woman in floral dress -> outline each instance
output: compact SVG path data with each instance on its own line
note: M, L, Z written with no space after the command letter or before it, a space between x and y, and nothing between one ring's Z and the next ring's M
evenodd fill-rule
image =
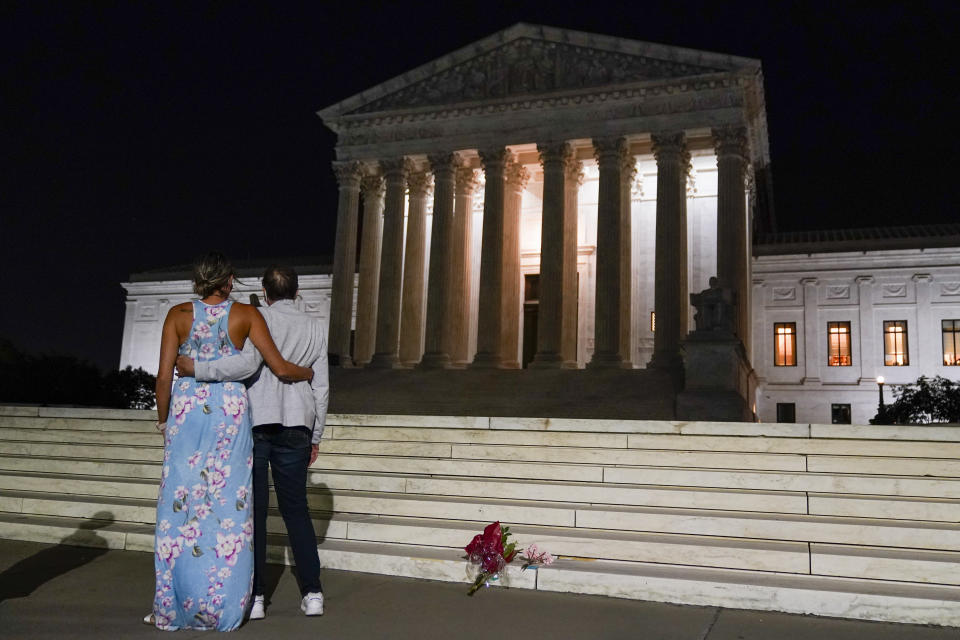
M155 540L156 588L152 613L144 621L164 630L199 629L234 630L241 624L250 597L253 574L251 485L252 473L252 440L245 385L239 382L199 383L189 376L173 380L174 364L178 352L197 360L214 360L237 353L249 337L275 375L287 381L308 380L313 370L291 364L281 357L259 312L254 307L229 300L234 276L231 264L220 253L209 253L194 264L194 289L201 299L171 307L164 323L156 391L159 422L157 426L166 438L157 510Z

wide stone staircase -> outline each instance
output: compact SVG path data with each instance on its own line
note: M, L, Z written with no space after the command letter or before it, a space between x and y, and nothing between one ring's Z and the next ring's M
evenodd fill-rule
M311 470L309 491L323 567L462 582L472 579L461 548L491 520L509 524L521 545L534 542L560 557L553 566L523 573L512 566L500 582L506 586L681 603L960 627L960 429L949 427L895 427L614 420L330 414L320 456ZM157 486L161 471L162 445L149 412L0 406L0 538L152 551ZM270 559L289 563L282 521L275 510L270 513Z

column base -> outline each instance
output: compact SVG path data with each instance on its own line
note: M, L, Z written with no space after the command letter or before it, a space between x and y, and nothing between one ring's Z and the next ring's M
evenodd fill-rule
M329 366L334 366L346 368L354 368L357 366L349 354L344 355L332 353L328 353L328 362Z
M396 368L399 362L397 354L393 353L376 353L365 368L376 369L391 369Z
M621 368L622 360L618 352L612 352L608 353L600 352L595 352L591 360L587 365L587 369L617 369Z
M415 368L420 369L440 369L449 368L451 364L450 356L446 353L439 352L437 353L425 353L420 362Z
M562 355L556 352L538 352L535 356L533 361L529 364L529 368L536 369L555 369L562 368L564 363Z
M467 367L471 369L497 369L501 368L501 357L499 354L483 353L477 353L472 363Z
M674 372L682 371L684 366L683 358L679 353L655 352L647 366L647 368L665 371Z

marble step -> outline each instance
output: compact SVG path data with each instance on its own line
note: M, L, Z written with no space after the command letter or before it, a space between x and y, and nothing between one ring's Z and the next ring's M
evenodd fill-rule
M767 571L806 572L809 566L808 549L806 544L697 536L640 534L628 532L581 530L559 527L537 527L511 525L516 541L523 547L535 542L559 555L682 564L744 568ZM486 522L455 521L418 518L403 518L334 513L313 514L315 530L322 539L345 539L394 544L412 544L460 549L485 526ZM113 499L63 499L7 493L3 498L19 498L21 515L44 517L67 517L87 520L132 523L152 525L155 513L152 501ZM285 529L279 514L272 509L268 521L268 532L282 534Z
M844 518L775 514L748 514L718 510L656 509L619 506L606 508L564 503L524 503L520 501L460 500L435 496L407 496L348 491L321 493L311 491L308 495L310 506L320 519L330 520L329 512L335 513L334 519L353 517L401 517L434 520L481 522L498 520L516 525L546 525L584 530L595 529L663 534L757 539L960 551L960 526L940 523L899 521L887 519ZM153 523L155 498L117 498L5 490L0 492L0 510L45 515L68 515L93 518L100 504L112 511L116 519L134 522ZM271 493L271 508L276 509L276 497ZM147 491L156 492L152 484Z
M739 537L789 541L952 551L960 551L960 525L951 523L924 522L889 519L845 518L810 515L766 514L746 514L735 512L619 507L612 509L600 507L581 507L576 509L576 524L578 528L655 532L678 534Z
M813 574L886 580L906 581L929 584L960 585L960 572L956 571L960 563L960 553L911 549L896 549L842 545L810 544L811 570Z
M162 448L163 444L162 437L155 431L151 433L139 433L116 431L79 430L69 429L52 429L0 427L0 441L48 442L53 443L91 445L96 444L141 446Z
M488 460L587 464L629 466L653 466L800 471L806 470L806 462L803 456L794 455L681 451L667 450L613 450L577 447L523 446L453 445L452 456L459 459L483 459Z
M131 460L153 462L160 463L163 458L163 448L158 446L121 445L117 444L70 444L51 442L0 441L0 456L8 454L22 456L99 459L114 461L126 461Z
M320 454L311 470L325 469L347 471L383 472L409 474L446 475L561 480L567 481L598 482L602 481L603 467L591 465L569 464L494 462L467 460L408 458L381 456L360 456L329 454Z
M537 590L589 594L641 600L726 608L777 611L800 614L902 623L960 626L960 587L807 575L790 575L710 568L670 566L597 560L586 562L567 560L537 571Z
M101 432L124 432L156 435L155 424L156 417L147 420L141 419L112 419L101 417L44 416L38 417L12 416L0 416L0 428L54 429L61 430L87 430Z
M600 448L605 449L634 449L787 454L800 454L949 458L960 458L960 443L892 440L836 439L756 436L752 437L654 434L598 433L473 429L457 429L401 427L336 426L328 428L323 437L335 440L367 440L463 444Z
M534 543L558 556L722 567L804 574L809 570L808 545L800 543L701 536L692 536L575 529L556 527L537 527L509 524L513 538L521 549ZM431 520L411 518L378 517L347 522L347 537L352 540L398 544L411 544L461 549L488 523L482 522Z
M518 565L511 565L503 579L494 585L706 606L786 611L793 613L906 623L960 626L960 587L860 579L602 560L560 559L553 566L520 573ZM459 550L407 545L327 539L318 548L321 564L326 568L467 583L475 575ZM6 538L153 552L152 528L67 518L11 517L0 513L0 535ZM291 555L282 536L268 536L268 561L292 564Z
M863 517L870 518L888 518L912 520L960 523L960 499L938 498L902 498L882 496L850 496L839 494L824 494L810 493L808 498L809 513L818 515Z
M960 498L960 480L953 478L928 478L901 476L871 476L845 473L783 472L754 471L744 470L735 472L704 469L691 469L604 467L604 482L614 483L653 484L693 487L736 488L762 490L897 496L937 497Z
M639 435L629 434L627 448L648 449L703 450L729 452L823 455L947 458L960 458L960 443L923 441L807 438L793 438L675 435Z
M553 482L537 480L518 481L471 478L442 478L318 470L314 469L308 476L315 493L338 490L445 496L464 499L523 500L640 506L805 514L810 514L932 520L955 522L960 505L957 500L938 498L852 497L839 494L811 494L809 498L803 492L677 487L635 486L619 484ZM159 467L88 461L27 458L6 459L0 455L0 489L11 489L146 498L155 498ZM56 470L69 470L71 474L56 474Z

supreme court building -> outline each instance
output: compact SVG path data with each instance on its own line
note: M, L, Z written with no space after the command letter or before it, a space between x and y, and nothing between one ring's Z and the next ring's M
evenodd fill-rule
M759 61L539 26L519 24L320 111L323 122L338 134L335 169L340 188L329 341L331 350L345 366L386 367L652 367L668 370L681 368L680 346L692 318L687 294L706 289L713 274L734 293L740 311L735 334L749 346L750 236L753 226L768 220L768 156L762 77ZM355 248L360 246L355 332L351 342ZM428 205L432 212L429 234L426 222ZM359 219L366 221L358 244Z
M332 268L301 271L305 307L329 321L329 351L336 364L333 400L355 387L372 400L369 411L403 412L407 409L376 406L375 397L409 394L472 397L484 388L520 407L532 400L610 401L609 417L683 418L682 403L732 392L746 415L769 421L831 422L835 405L847 407L846 419L864 423L876 411L876 374L886 371L890 382L910 382L922 373L956 377L956 347L947 355L947 337L960 339L960 228L796 238L774 232L762 71L757 60L521 23L319 111L320 118L337 134L335 173L338 181L337 234ZM186 276L148 274L130 278L122 362L154 370L164 309L190 296ZM918 349L907 361L887 358L888 328L902 332L899 350ZM689 295L705 292L697 324ZM628 395L651 403L616 404ZM515 395L517 386L530 388L530 396ZM940 333L955 321L957 333Z

